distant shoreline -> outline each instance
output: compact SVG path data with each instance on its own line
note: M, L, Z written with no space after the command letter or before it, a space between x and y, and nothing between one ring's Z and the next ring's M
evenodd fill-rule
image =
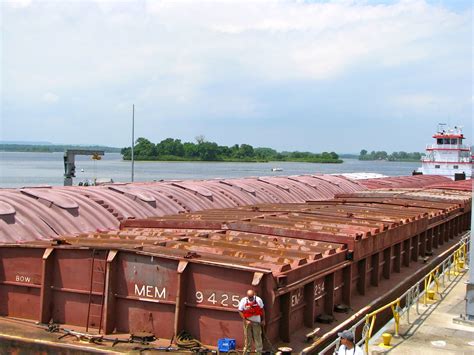
M102 150L107 153L120 153L121 148L94 145L90 146L76 145L39 145L17 144L0 144L0 152L23 152L36 153L34 152L43 153L48 153L63 152L68 149L83 149L98 150Z
M367 150L363 149L360 153L358 159L362 161L378 161L401 162L420 162L425 153L413 152L407 152L401 151L397 152L393 152L390 154L385 151L373 151L369 153Z
M136 157L134 161L147 162L191 162L214 163L270 163L293 162L305 163L326 164L340 164L344 162L344 161L340 159L334 160L325 160L315 161L307 160L248 160L244 159L240 160L236 159L216 160L187 159L187 158L180 159L181 157L168 158L156 159ZM123 157L122 160L125 161L131 161L130 157Z

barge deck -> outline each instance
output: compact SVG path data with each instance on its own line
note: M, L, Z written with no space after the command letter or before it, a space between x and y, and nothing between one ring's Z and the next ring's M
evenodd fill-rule
M341 194L330 200L293 204L263 204L142 219L127 219L122 222L119 230L62 236L54 241L41 241L0 246L0 297L8 301L0 304L0 316L70 328L85 329L85 333L112 336L141 332L150 333L168 343L179 331L186 330L205 344L212 346L222 337L236 338L238 347L242 346L242 325L235 306L238 300L250 286L265 300L267 317L266 334L272 344L286 343L299 350L304 346L304 334L318 326L328 335L341 323L375 300L392 297L392 293L410 284L410 279L438 260L439 253L454 246L461 233L469 228L471 208L471 193L452 190L390 189Z

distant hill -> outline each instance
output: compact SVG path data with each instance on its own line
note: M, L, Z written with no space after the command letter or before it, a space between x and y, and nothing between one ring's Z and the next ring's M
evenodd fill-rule
M358 159L359 155L358 153L340 153L338 154L340 158L351 159Z
M385 151L373 151L369 153L366 149L361 150L358 160L362 160L367 161L379 160L396 161L419 162L424 154L425 153L413 152L406 152L402 151L389 154Z
M50 142L40 141L14 141L0 140L0 145L52 145L54 144Z
M32 144L10 143L6 144L4 143L0 143L0 151L9 152L63 152L67 149L88 149L103 150L109 153L118 153L122 150L120 148L104 146L92 145L58 145L50 143L48 144Z

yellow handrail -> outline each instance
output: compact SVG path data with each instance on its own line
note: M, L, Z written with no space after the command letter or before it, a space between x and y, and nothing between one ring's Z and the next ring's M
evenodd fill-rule
M367 355L368 353L369 341L372 335L373 330L377 314L381 312L390 307L392 311L395 322L395 336L398 336L399 332L399 326L400 316L399 312L400 306L400 300L399 298L386 305L366 315L366 328L370 323L369 329L365 335L365 348Z
M435 293L439 293L439 276L438 272L439 266L438 266L429 273L424 279L424 289L425 291L423 299L423 304L425 304L426 306L427 301L428 293L431 283L434 282L435 284L436 289Z
M365 350L368 355L369 351L369 341L372 335L373 330L377 314L391 307L395 324L395 336L399 336L400 314L400 298L397 299L366 315L365 327L363 328L368 329L365 335ZM423 280L424 282L424 304L426 304L427 292L429 289L432 282L435 282L436 293L439 293L439 279L441 273L439 271L441 265L438 265L425 276ZM453 261L449 268L454 267L455 271L459 273L460 269L458 262L466 260L467 250L467 243L464 242L459 248L454 251L453 256Z

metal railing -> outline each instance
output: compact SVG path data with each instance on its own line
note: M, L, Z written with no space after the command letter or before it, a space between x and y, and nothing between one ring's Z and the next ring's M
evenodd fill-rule
M401 309L400 308L400 297L386 305L366 315L365 319L365 323L363 331L363 337L365 344L365 350L368 355L368 346L374 327L376 318L378 314L382 312L388 308L391 308L392 312L395 322L395 336L399 336L399 325Z
M470 146L469 145L461 144L428 144L430 145L426 145L426 149L457 149L470 150Z
M400 318L406 313L408 323L410 323L410 310L415 307L417 315L421 314L419 308L420 299L423 298L423 303L427 305L427 292L435 285L435 292L442 299L447 295L443 294L447 291L446 278L448 279L449 285L454 282L464 269L464 265L468 262L468 248L470 233L469 231L463 235L458 243L459 247L447 257L442 262L395 300L366 315L351 327L349 328L356 336L358 328L362 327L361 338L356 343L356 345L365 347L366 354L369 354L369 343L374 328L376 316L391 307L395 326L395 335L399 335ZM320 354L336 354L340 344L339 337L317 353ZM445 289L440 292L440 285ZM399 304L405 304L402 309Z
M458 157L451 159L441 159L433 157L425 157L420 160L423 162L427 162L443 164L444 163L456 164L457 163L467 163L471 162L471 158L469 157Z

